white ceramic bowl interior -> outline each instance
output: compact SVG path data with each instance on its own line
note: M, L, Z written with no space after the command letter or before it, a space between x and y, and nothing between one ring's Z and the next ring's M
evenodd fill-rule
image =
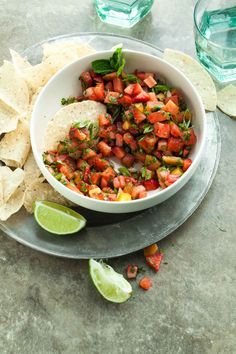
M91 62L97 59L108 58L112 55L113 51L102 51L82 58L64 68L55 75L47 84L43 89L36 101L32 116L30 133L33 152L36 161L43 175L53 188L66 198L78 205L82 206L89 209L109 213L123 213L132 212L145 209L151 207L160 203L171 197L185 185L194 173L200 161L203 150L206 134L205 111L201 99L195 89L190 82L181 72L171 65L163 60L154 56L140 52L124 50L123 52L127 63L125 68L127 72L132 72L136 69L143 71L154 72L164 79L167 84L182 91L185 99L193 115L193 123L197 138L197 142L191 152L190 158L194 161L190 167L179 180L166 189L148 192L148 196L145 198L128 202L116 202L102 201L83 196L67 188L53 177L44 165L42 157L44 142L44 137L48 122L61 107L61 98L71 96L76 96L81 94L82 89L78 78L81 72L91 69Z

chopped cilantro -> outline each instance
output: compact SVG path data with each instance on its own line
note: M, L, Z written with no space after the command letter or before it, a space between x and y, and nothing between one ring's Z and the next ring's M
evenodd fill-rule
M64 105L69 105L69 104L77 102L77 101L76 97L69 97L66 99L67 98L62 98L61 100L61 104Z
M129 82L136 83L136 82L140 83L141 81L136 75L132 74L126 74L126 75L123 79L124 82Z
M154 130L154 126L150 124L146 124L145 123L143 132L144 134L152 132Z
M121 167L118 169L119 171L122 175L130 177L131 175L130 171L125 167L123 167L125 166Z

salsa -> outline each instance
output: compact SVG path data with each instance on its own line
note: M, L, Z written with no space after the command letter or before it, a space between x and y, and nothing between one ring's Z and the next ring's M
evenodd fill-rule
M192 124L192 115L180 91L161 82L153 72L142 72L137 70L131 73L126 73L124 68L125 62L119 47L109 60L98 60L92 63L92 70L81 73L80 78L83 90L82 96L62 99L62 104L68 104L85 100L91 100L100 102L106 105L107 113L98 115L98 128L90 122L77 122L72 125L64 140L60 141L56 150L46 151L43 156L45 164L56 179L72 190L89 197L101 200L112 201L127 201L147 197L147 192L160 188L164 189L176 182L190 166L192 161L188 156L196 141L196 136ZM121 167L116 168L114 162L118 161Z

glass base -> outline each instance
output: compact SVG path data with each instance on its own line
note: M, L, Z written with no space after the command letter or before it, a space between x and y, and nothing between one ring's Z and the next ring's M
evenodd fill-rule
M118 1L96 0L96 9L99 17L101 21L110 24L117 26L128 28L132 27L147 15L150 11L154 1L155 0L135 1L131 4L125 3Z
M236 68L232 69L225 69L221 68L213 63L211 59L207 56L197 50L197 55L200 61L204 66L208 72L212 75L214 79L220 83L224 83L235 82L236 80Z

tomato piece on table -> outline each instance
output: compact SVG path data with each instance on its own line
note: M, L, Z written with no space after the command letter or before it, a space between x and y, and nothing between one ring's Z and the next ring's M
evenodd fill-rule
M139 287L142 288L142 289L147 291L148 290L152 287L153 284L151 279L148 277L144 277L140 279L139 283Z
M158 270L159 272L160 265L162 261L164 256L163 253L156 253L152 255L150 255L145 257L146 259L147 264L157 272Z
M158 245L156 244L157 243L153 244L145 248L144 249L144 254L145 258L146 256L155 255L153 254L157 253L158 249Z
M138 270L138 266L136 265L131 265L129 264L126 269L127 278L130 279L135 279L137 276Z

